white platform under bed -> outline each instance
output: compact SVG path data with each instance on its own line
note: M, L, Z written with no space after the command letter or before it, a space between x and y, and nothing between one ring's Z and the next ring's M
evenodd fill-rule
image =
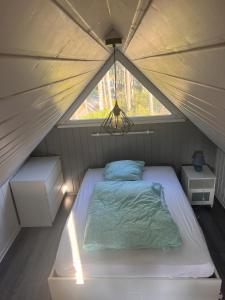
M146 167L143 176L143 180L161 183L164 188L165 200L172 216L179 227L183 242L180 248L168 250L157 250L149 249L141 250L101 251L88 253L82 250L82 243L88 207L95 182L103 180L103 169L88 169L62 235L52 273L49 279L49 284L53 300L64 299L76 299L80 300L87 299L126 299L159 300L164 299L171 300L179 299L174 297L180 297L184 300L188 299L199 300L208 300L218 299L220 279L208 279L215 271L204 237L192 210L173 169L169 167Z

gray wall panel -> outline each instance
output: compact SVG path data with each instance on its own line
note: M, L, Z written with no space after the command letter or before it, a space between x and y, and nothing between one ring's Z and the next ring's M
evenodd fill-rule
M140 130L149 128L154 130L154 135L137 135L118 137L105 136L103 137L92 137L91 134L94 130L93 128L63 128L65 129L54 128L35 150L33 153L34 156L45 155L61 155L65 179L69 192L77 192L85 171L89 168L102 167L109 161L121 159L141 159L145 160L147 165L171 165L175 167L178 173L181 164L190 164L193 151L200 149L204 150L207 162L210 166L214 167L216 151L216 146L202 133L193 125L188 121L181 123L156 124L148 125L138 125L135 129Z
M217 179L216 184L216 191L215 193L217 198L225 208L225 153L221 150L218 147L216 157L216 162L215 166Z
M8 181L0 187L0 262L1 262L4 256L10 247L14 240L20 230L20 226L18 223L17 216L15 211L12 197Z

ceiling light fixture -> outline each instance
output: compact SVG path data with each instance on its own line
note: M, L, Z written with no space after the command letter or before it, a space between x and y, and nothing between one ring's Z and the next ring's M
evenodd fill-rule
M129 132L131 128L134 124L132 120L128 118L128 117L124 111L119 107L117 97L117 83L116 62L116 44L121 44L122 40L121 38L111 38L107 40L106 41L106 45L112 45L113 47L114 70L114 87L115 103L114 107L106 119L102 122L101 127L103 130L109 134L114 135L123 135Z

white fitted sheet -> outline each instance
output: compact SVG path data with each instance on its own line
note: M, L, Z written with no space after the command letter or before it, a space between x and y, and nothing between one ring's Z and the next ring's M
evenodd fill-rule
M214 267L202 232L174 171L171 167L146 167L143 174L143 180L159 182L164 188L165 200L169 210L180 231L183 243L180 248L168 250L149 249L137 250L112 250L100 251L88 253L82 250L82 243L88 207L93 189L96 182L103 180L103 169L89 169L84 178L75 202L62 234L55 262L54 269L55 273L59 276L75 276L77 272L82 272L84 277L165 277L169 278L182 277L210 277L214 272Z

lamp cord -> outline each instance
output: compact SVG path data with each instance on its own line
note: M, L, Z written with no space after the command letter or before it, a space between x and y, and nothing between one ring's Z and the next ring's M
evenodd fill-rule
M117 86L116 81L117 81L116 66L115 50L115 44L113 44L113 48L114 62L114 82L115 96L115 106L117 103L117 94L116 90Z

